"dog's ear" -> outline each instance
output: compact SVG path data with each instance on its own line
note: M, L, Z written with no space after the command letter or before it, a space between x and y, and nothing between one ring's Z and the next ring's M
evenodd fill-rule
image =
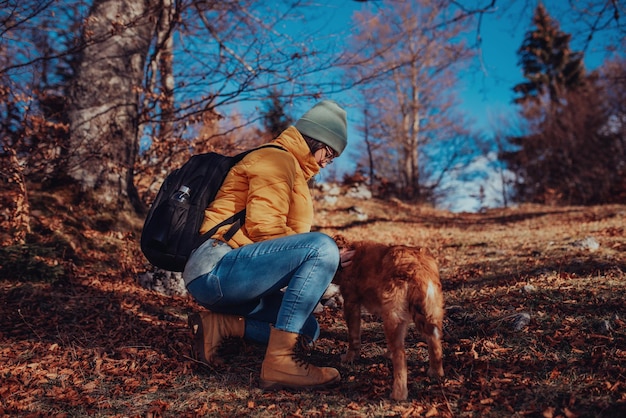
M338 247L340 248L344 248L349 247L349 242L344 236L340 234L337 234L333 236L333 238L337 244Z

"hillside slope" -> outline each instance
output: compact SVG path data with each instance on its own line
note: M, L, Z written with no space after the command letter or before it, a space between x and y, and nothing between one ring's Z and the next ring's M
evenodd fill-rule
M479 214L456 214L399 203L345 198L335 205L317 201L316 229L332 235L339 231L347 237L430 247L440 265L447 306L444 351L445 380L438 382L426 378L426 347L411 328L407 340L409 367L409 401L390 402L391 364L383 355L385 344L380 322L368 315L363 316L363 357L352 365L341 365L339 357L348 344L341 310L327 306L318 316L324 330L310 361L339 368L343 377L341 389L319 393L264 393L258 389L258 378L264 347L229 340L222 349L230 362L215 369L194 362L190 356L190 335L186 325L186 313L199 308L188 296L167 296L139 287L137 277L149 267L138 250L138 225L125 232L111 231L107 219L73 209L59 196L43 195L34 200L33 238L26 247L3 247L0 290L0 416L287 416L291 417L350 416L580 416L617 417L626 414L626 276L626 205L556 208L536 206L497 210Z

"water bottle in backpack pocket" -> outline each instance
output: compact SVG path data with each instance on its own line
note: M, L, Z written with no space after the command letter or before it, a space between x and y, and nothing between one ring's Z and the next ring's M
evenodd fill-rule
M171 198L172 201L180 204L189 206L190 190L188 186L184 185L182 185L179 189Z

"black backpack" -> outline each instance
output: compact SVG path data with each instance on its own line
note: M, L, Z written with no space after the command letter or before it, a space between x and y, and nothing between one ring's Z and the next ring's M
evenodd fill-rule
M225 236L228 241L245 222L245 209L223 221L201 236L199 230L204 218L204 211L216 195L230 169L253 149L234 156L227 156L212 152L192 156L184 165L170 173L161 186L155 200L149 210L141 234L141 249L146 258L155 266L170 271L183 271L188 258L192 251L216 233L224 225L233 224ZM284 149L275 145L266 145L275 148ZM183 191L184 199L178 199Z

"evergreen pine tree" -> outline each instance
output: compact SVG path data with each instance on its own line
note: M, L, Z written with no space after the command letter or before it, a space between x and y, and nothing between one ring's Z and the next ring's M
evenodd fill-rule
M533 22L535 29L527 32L521 47L518 51L519 63L522 67L524 75L527 81L516 85L512 90L521 95L513 101L518 104L539 103L546 95L550 103L555 104L560 102L566 92L579 86L584 83L585 75L582 53L571 51L570 46L571 35L561 31L557 22L549 16L543 4L539 3L535 11Z
M614 136L606 128L611 114L602 103L605 99L603 88L598 84L596 74L586 75L582 60L584 54L570 50L571 35L561 31L557 22L551 19L543 5L539 3L533 18L534 29L528 32L518 52L526 81L515 86L514 91L520 95L514 101L521 106L522 115L528 122L529 131L524 135L508 139L517 149L501 156L508 164L509 168L517 174L516 199L520 201L555 204L594 204L608 201L619 161L614 158L617 143Z

